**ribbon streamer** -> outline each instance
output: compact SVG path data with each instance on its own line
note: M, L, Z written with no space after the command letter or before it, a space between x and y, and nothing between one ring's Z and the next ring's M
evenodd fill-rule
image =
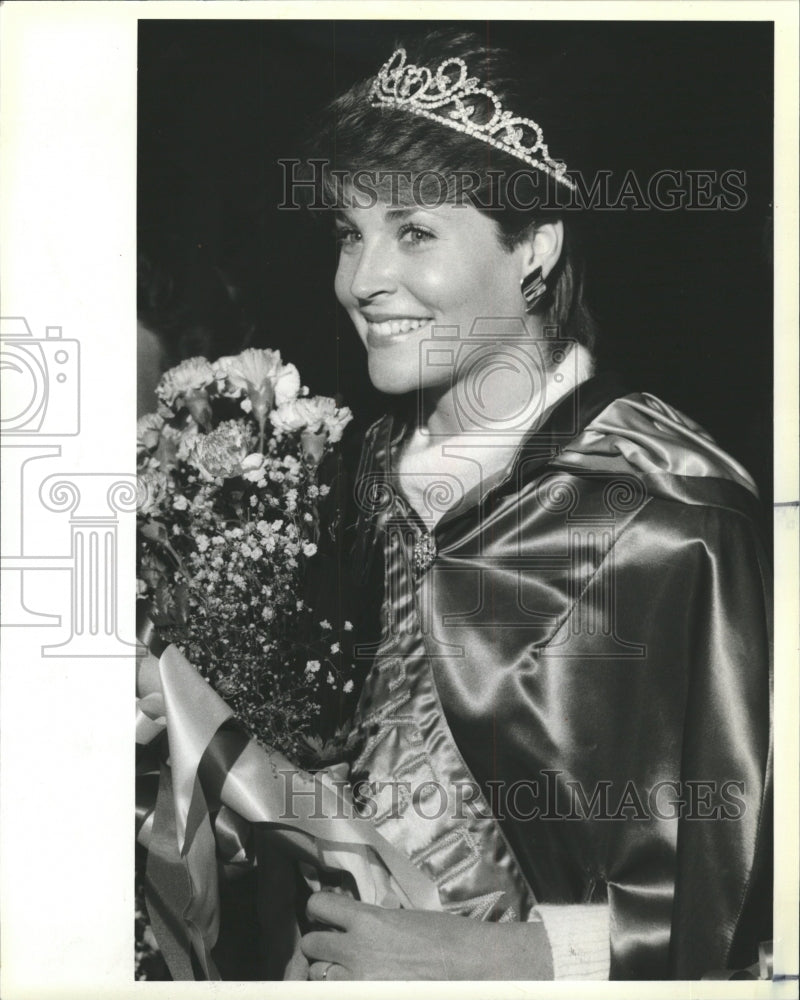
M300 861L311 885L317 884L313 871L347 872L352 878L360 900L378 905L440 911L441 904L435 883L381 836L370 820L357 814L345 783L325 773L311 774L295 766L276 750L267 751L238 729L232 711L174 645L160 650L149 621L139 635L149 652L139 663L136 733L145 756L166 733L169 763L142 763L137 784L137 840L149 850L144 887L153 930L174 979L219 978L211 953L219 932L218 861L249 864L254 854L248 836L252 824L266 824L288 856Z

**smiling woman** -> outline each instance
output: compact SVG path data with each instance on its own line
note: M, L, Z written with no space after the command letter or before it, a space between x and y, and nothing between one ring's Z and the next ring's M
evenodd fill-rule
M349 775L359 808L437 884L442 912L390 911L338 896L314 895L287 977L316 979L689 978L754 962L759 943L769 937L770 697L768 574L755 516L757 492L750 475L693 421L651 394L626 391L611 372L594 373L595 324L585 304L575 215L562 207L575 184L530 117L511 57L469 34L430 32L417 48L397 48L377 74L334 101L318 140L336 150L328 187L336 205L339 256L334 288L366 350L370 378L378 390L403 402L403 416L386 416L368 430L352 492L350 558L337 577L360 611L356 629L365 673ZM520 175L539 193L535 203L519 199Z

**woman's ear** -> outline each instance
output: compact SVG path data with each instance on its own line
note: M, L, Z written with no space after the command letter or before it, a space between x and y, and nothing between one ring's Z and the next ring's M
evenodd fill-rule
M524 272L523 277L538 267L542 267L542 276L546 279L558 261L562 251L564 239L564 230L563 223L559 220L554 222L538 225L532 231L530 238L525 241L523 259Z

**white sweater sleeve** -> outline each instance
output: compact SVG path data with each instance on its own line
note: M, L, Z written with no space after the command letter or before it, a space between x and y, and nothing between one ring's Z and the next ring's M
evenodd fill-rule
M610 965L609 906L603 902L590 904L536 905L528 920L543 922L551 948L555 980L609 980Z

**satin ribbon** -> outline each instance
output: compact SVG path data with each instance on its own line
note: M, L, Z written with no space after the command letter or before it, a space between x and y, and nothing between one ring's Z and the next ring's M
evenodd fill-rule
M230 863L251 863L253 852L249 839L250 824L267 824L291 858L304 862L312 888L316 883L314 871L348 872L362 901L378 905L441 910L437 886L406 857L381 836L370 820L357 814L343 784L328 774L303 772L275 750L268 751L246 737L236 725L232 711L174 645L161 649L149 621L140 630L140 639L150 651L139 663L136 733L139 745L152 750L165 733L170 760L140 765L137 810L137 840L149 850L144 887L153 930L174 979L219 978L211 954L219 929L218 860Z

